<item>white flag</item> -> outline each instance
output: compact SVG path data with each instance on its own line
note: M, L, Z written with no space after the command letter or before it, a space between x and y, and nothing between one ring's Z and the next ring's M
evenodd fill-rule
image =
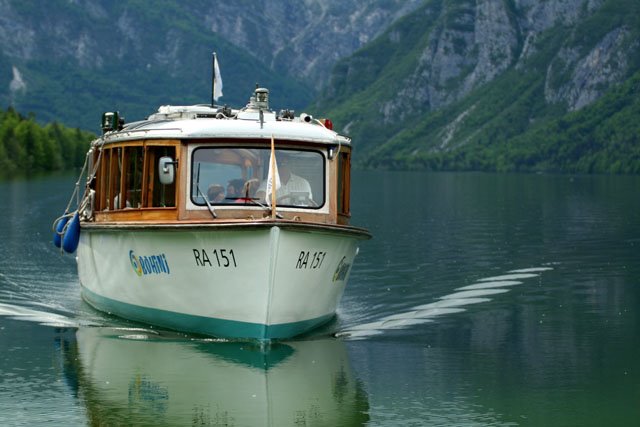
M266 201L269 207L271 206L272 200L272 193L277 191L281 186L275 155L275 151L273 147L273 136L272 139L272 148L270 156L268 176L267 180L266 189Z
M214 54L214 86L213 97L216 102L223 94L222 90L223 88L223 83L221 77L219 66L217 58L217 55Z

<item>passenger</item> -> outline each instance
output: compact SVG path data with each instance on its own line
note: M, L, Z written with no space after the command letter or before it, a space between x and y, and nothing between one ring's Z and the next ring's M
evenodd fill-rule
M289 156L281 155L277 160L277 165L280 181L280 187L276 190L277 203L283 203L293 205L299 205L303 206L314 205L311 187L307 180L291 172L291 162ZM264 200L266 196L265 192L267 183L265 179L258 190L257 196Z
M207 196L210 203L219 203L223 201L225 197L224 187L219 184L211 184L208 188L207 192Z
M254 202L254 198L256 197L256 192L258 188L259 180L254 178L246 181L243 185L241 193L241 197L236 199L236 203L247 203Z
M244 186L244 180L240 179L233 179L228 182L227 190L226 199L235 199L243 197L242 191Z

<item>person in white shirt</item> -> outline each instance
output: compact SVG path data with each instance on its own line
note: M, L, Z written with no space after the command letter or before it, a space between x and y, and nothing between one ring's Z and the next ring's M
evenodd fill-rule
M305 179L291 172L290 163L290 159L286 156L282 155L277 161L278 170L280 181L280 186L276 191L276 203L287 205L308 206L314 204L312 191L309 182ZM263 181L255 195L264 200L266 196L266 181Z

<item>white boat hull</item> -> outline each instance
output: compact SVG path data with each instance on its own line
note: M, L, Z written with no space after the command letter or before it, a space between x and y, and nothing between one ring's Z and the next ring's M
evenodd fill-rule
M357 250L358 234L308 227L255 225L246 227L165 227L113 228L93 227L82 230L78 251L78 269L84 299L96 308L122 317L168 328L214 336L266 339L287 338L301 334L331 319L344 291Z

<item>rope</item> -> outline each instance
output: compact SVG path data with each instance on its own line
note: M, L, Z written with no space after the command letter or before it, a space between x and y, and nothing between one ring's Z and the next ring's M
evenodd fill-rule
M66 213L59 217L54 220L52 227L52 231L53 231L62 237L65 233L70 221L68 221L68 219L63 228L59 233L57 230L57 224L63 219L69 217L67 218L71 218L75 215L76 211L72 212Z
M84 163L74 187L74 190L65 209L64 214L55 220L52 225L52 230L62 236L65 232L69 224L68 220L60 233L56 230L58 222L68 217L73 217L74 214L85 208L89 198L89 184L95 177L102 155L102 146L100 146L98 158L91 172L88 176L84 192L81 199L79 189L81 180L85 173L89 162L89 158L92 154L94 150L90 149L86 154ZM76 209L73 211L70 210L75 197L76 203Z

